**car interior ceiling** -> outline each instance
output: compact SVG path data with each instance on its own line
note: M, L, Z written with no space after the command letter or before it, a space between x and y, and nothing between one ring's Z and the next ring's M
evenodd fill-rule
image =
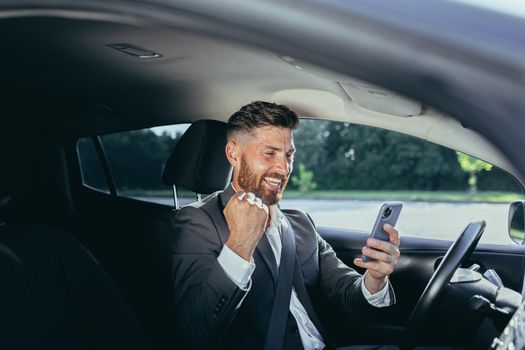
M55 132L69 137L82 135L86 136L116 131L211 118L226 118L231 112L229 106L242 105L252 100L254 95L271 97L271 92L279 87L283 88L292 87L298 84L305 89L321 88L337 92L339 87L331 81L307 74L293 68L275 54L261 50L185 32L152 24L134 25L105 21L42 17L9 19L0 21L0 38L6 50L17 53L17 64L13 66L11 57L0 58L3 79L2 84L9 86L21 86L26 91L44 97L53 109L48 121L49 127ZM163 56L163 61L142 60L108 47L113 42L126 42L160 52ZM245 85L250 88L236 90L236 95L226 94L222 86L229 81L239 86ZM211 56L222 62L220 70L205 59ZM227 99L228 103L218 103L221 98ZM35 56L39 63L37 68L34 64Z
M2 73L2 85L18 88L46 100L48 129L62 138L71 138L207 119L226 120L236 106L241 106L256 99L277 101L289 106L305 117L350 120L358 124L379 123L385 128L411 134L482 158L515 174L514 169L491 144L473 133L468 133L460 123L421 103L412 101L392 92L346 75L319 68L299 59L289 57L277 51L266 50L216 36L205 35L146 21L120 20L103 15L99 18L87 16L56 17L41 15L0 20L0 39L6 52L16 53L16 65L12 55L0 56L0 69ZM162 59L143 60L115 49L110 45L120 43L161 53ZM455 132L461 133L461 137L442 138ZM389 96L388 103L377 96ZM224 89L225 85L232 86L235 91Z

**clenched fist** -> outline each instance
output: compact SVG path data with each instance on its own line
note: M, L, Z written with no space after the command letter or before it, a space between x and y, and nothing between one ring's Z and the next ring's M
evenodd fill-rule
M238 192L231 197L223 212L229 228L229 234L226 246L247 261L251 261L253 253L265 230L269 216L269 210L267 206L261 202L260 198L255 197L253 193Z

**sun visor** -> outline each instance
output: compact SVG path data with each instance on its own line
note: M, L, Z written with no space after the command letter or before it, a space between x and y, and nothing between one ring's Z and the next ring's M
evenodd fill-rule
M420 115L424 109L421 103L413 101L392 92L371 84L334 71L316 66L302 60L287 55L277 54L282 60L296 69L316 77L320 77L338 83L352 102L362 108L375 112L401 117L410 117Z

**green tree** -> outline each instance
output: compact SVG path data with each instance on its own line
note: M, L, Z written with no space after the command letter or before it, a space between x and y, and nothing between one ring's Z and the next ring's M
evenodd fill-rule
M299 191L304 193L312 191L316 189L317 185L313 179L314 175L312 171L306 170L305 164L300 163L298 169L298 176L292 176L291 180L293 185L297 187Z
M151 129L142 129L110 134L101 136L101 141L108 160L113 178L118 190L122 192L140 190L150 190L165 189L166 187L161 180L161 176L164 165L180 136L178 133L174 140L167 132L157 136Z
M462 170L469 175L468 182L469 188L471 193L477 193L477 174L483 171L487 171L487 172L492 170L493 165L485 162L481 160L460 152L456 152L458 162Z
M319 189L394 190L422 190L461 189L464 179L464 175L457 163L456 155L454 151L408 135L387 130L367 126L336 122L328 122L321 127L317 129L317 136L312 136L310 129L305 139L317 141L317 149L310 147L306 160L315 159L319 161L306 167L314 172L314 177ZM296 144L303 142L300 128L296 135ZM298 155L303 152L302 148L298 147ZM310 128L316 130L315 126Z
M300 127L294 133L294 141L297 151L295 155L295 164L304 164L305 168L312 170L315 174L319 168L323 166L326 156L323 146L325 142L324 131L329 122L325 121L308 119L302 119L300 122ZM292 175L296 175L300 168L296 166Z

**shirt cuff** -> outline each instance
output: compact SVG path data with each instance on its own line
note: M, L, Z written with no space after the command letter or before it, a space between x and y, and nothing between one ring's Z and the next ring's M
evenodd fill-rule
M387 277L387 282L383 288L377 293L373 294L367 289L364 282L364 278L366 275L367 271L366 271L361 281L361 286L362 292L365 298L371 305L379 308L384 307L390 306L392 304L389 291L389 285L390 283Z
M219 264L223 269L228 277L243 291L248 291L249 283L251 276L255 268L255 263L246 261L230 249L225 245L224 245L217 259Z

